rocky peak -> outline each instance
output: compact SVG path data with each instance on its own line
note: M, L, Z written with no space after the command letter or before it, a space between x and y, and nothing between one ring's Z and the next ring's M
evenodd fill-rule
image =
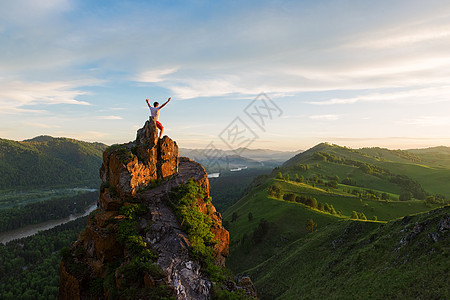
M60 268L60 299L158 299L162 297L173 297L177 299L210 299L218 280L210 278L202 262L192 256L191 249L196 242L191 240L188 232L176 212L171 197L172 190L189 182L193 183L203 192L196 196L194 211L204 216L200 218L208 221L201 226L206 226L214 242L211 246L213 264L218 268L222 268L228 255L229 233L222 225L221 215L216 211L209 198L209 182L204 168L199 164L187 158L178 158L178 145L166 135L160 140L154 121L151 117L138 132L135 141L126 144L110 146L103 154L103 163L100 169L101 185L97 209L88 218L87 227L70 250L65 252ZM257 296L247 278L242 287L230 280L220 285L229 290L243 289L249 296Z

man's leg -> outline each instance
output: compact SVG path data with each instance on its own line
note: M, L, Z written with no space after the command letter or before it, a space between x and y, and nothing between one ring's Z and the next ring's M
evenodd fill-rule
M160 139L162 136L162 134L164 130L164 128L160 122L158 121L156 121L156 125L159 130L160 130L159 137Z

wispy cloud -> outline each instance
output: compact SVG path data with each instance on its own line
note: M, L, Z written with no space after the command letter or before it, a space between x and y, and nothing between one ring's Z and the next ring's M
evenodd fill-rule
M335 121L340 119L340 117L339 115L331 114L325 114L321 115L313 115L309 116L310 119L317 120Z
M55 128L59 128L62 126L49 124L48 123L30 122L23 122L22 124L25 126L29 127L46 128L44 129Z
M400 123L422 127L436 127L449 126L450 124L450 117L448 116L418 116L420 117L402 119L402 120L398 122Z
M391 91L373 93L354 97L342 98L334 98L322 101L307 101L307 103L315 105L324 105L347 104L351 104L359 102L378 102L401 103L423 103L450 102L450 86L447 85L443 86L426 88L412 89L405 91L401 91L389 92Z
M96 119L107 120L122 120L123 118L119 116L99 116L97 117L96 118Z
M177 66L172 68L168 68L151 70L144 71L140 74L137 76L135 80L139 82L143 82L154 83L164 81L166 76L170 74L174 73L178 70Z
M76 89L79 84L78 82L34 82L12 81L0 80L0 113L16 113L36 111L32 109L23 106L58 104L87 105L91 105L89 102L77 100L75 98L83 95L87 95L87 92ZM44 110L39 110L37 111L42 112Z

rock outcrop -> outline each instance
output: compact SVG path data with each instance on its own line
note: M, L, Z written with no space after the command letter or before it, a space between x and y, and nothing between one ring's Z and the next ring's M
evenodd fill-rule
M209 200L209 183L206 172L201 165L187 158L178 158L178 147L175 141L166 136L158 140L155 123L151 117L142 128L138 130L136 140L127 144L110 146L104 153L100 174L102 181L97 209L88 218L88 225L72 248L64 254L60 267L60 299L105 299L132 298L131 293L137 298L156 299L164 295L173 296L177 299L210 299L213 287L218 284L210 279L199 261L192 258L190 253L191 241L183 229L171 206L170 193L172 189L184 184L192 178L195 183L204 190L204 196L196 198L198 210L212 221L209 230L214 236L213 256L216 266L223 267L228 253L229 233L222 225L222 219ZM242 289L250 296L256 296L255 290L248 278L242 288L234 283L233 289ZM138 207L142 210L138 215L135 211ZM138 251L140 256L136 259Z
M130 143L121 145L113 145L106 150L103 155L103 163L99 173L103 183L113 186L118 197L124 199L134 197L139 190L146 187L151 183L168 178L178 172L178 145L172 140L166 136L159 140L154 120L151 118L145 123L144 127L138 130L136 140Z

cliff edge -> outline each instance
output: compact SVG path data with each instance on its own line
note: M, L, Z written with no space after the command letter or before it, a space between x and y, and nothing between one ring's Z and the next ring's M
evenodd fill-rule
M63 259L60 265L60 280L59 299L209 299L214 295L233 293L256 298L256 293L248 277L240 278L237 283L226 274L224 267L229 245L229 233L222 225L222 218L211 203L209 195L209 183L206 172L201 165L187 158L179 158L177 143L166 136L159 140L154 120L150 118L137 133L136 140L127 144L113 145L104 151L100 175L102 180L97 209L89 215L86 228L72 247L62 252Z

